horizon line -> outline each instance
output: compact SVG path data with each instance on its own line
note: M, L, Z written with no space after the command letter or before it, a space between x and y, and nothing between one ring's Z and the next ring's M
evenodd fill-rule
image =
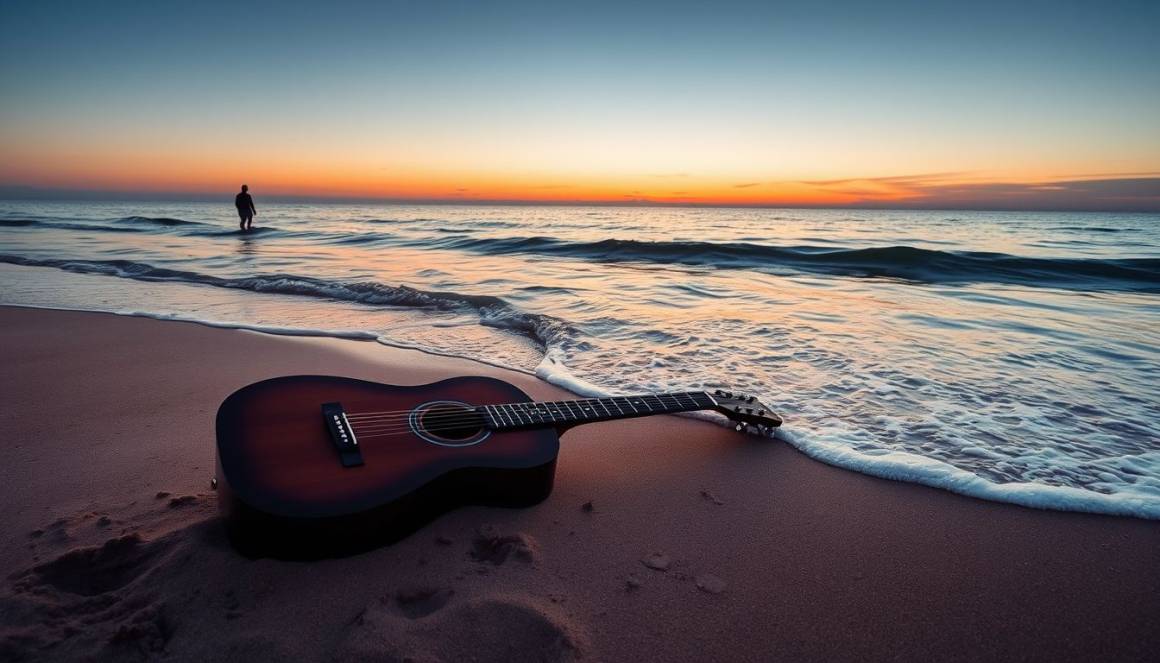
M1067 212L1160 214L1160 202L1155 207L1126 205L1121 207L1091 206L1058 206L1029 204L1016 206L989 205L982 202L978 204L905 204L897 200L879 202L865 201L843 204L774 203L740 203L650 200L559 200L468 198L464 197L426 198L274 194L262 197L263 201L276 204L372 204L395 205L560 207L645 207L711 209L833 209L921 211ZM0 200L14 202L221 202L225 205L231 204L234 193L215 194L168 191L157 192L45 188L39 187L0 186Z

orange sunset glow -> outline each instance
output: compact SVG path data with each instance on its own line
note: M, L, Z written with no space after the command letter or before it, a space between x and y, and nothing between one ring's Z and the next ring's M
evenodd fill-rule
M41 149L9 150L17 157L0 165L0 179L30 187L59 188L92 191L152 192L161 195L210 195L235 188L238 182L248 182L267 196L414 201L452 201L608 204L643 203L742 206L884 206L946 201L970 202L973 193L1001 188L1013 203L1067 193L1078 183L1131 180L1141 182L1144 191L1111 194L1101 199L1107 204L1146 204L1153 199L1151 179L1160 176L1160 172L1145 170L1096 175L1021 172L1013 173L978 171L873 176L803 177L795 179L746 173L730 176L686 172L618 173L531 170L499 172L461 162L429 164L400 161L386 167L378 154L353 153L328 159L318 155L286 154L270 161L220 164L218 153L193 148L156 154L146 151L111 154L107 163L93 153L71 154L65 149L50 154Z

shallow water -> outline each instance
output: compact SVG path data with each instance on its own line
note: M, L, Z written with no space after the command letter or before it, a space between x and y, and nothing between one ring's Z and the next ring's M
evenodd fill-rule
M586 395L721 387L760 394L787 419L782 437L821 460L866 472L1034 506L1160 517L1160 215L906 211L262 204L256 233L240 235L230 204L0 202L0 302L190 318L234 325L375 339L526 370Z

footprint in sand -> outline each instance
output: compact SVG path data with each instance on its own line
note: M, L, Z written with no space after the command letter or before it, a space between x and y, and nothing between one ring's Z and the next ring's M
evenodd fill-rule
M13 576L11 585L0 592L0 616L22 614L42 625L18 637L0 638L0 653L15 660L36 660L56 656L69 660L93 660L122 657L127 654L134 659L149 658L163 652L175 632L172 608L157 587L164 583L156 576L181 564L172 553L178 541L176 535L148 542L135 533L109 539L99 546L76 548Z
M9 576L8 583L0 587L0 660L150 660L167 651L183 613L190 612L188 603L199 591L190 589L192 578L191 560L212 550L216 522L205 518L212 506L196 496L178 514L165 503L141 510L127 507L109 512L109 517L93 510L58 520L32 534L34 545L51 559ZM14 623L38 625L12 631Z
M538 553L538 545L532 537L524 533L506 534L501 534L492 526L486 525L479 528L472 542L472 547L468 554L474 561L501 565L510 557L532 565L537 561Z
M672 562L669 556L659 552L654 552L641 560L643 565L651 569L664 572L670 568Z
M66 592L83 596L95 596L121 588L139 577L152 560L163 552L165 548L154 545L145 545L139 535L131 534L107 540L101 547L79 549L68 552L47 563L35 567L25 576L23 586L35 584L45 584Z
M454 593L453 589L445 588L414 587L399 590L395 594L395 600L402 614L411 619L417 619L428 616L444 607L451 599Z
M547 606L538 605L529 599L510 597L490 597L447 607L424 617L414 619L399 615L380 603L371 604L351 625L346 638L336 649L332 661L396 662L405 660L424 661L449 661L468 660L483 663L506 663L510 661L544 661L558 663L577 660L586 655L586 641L577 628Z
M168 500L168 507L174 509L181 508L195 504L199 501L199 497L194 495L182 495L184 496L173 497Z
M695 581L697 588L704 592L712 594L721 594L726 590L727 585L723 579L711 574L704 574L696 576Z

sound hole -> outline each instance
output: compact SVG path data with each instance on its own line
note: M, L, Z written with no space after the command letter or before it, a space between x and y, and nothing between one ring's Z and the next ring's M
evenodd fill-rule
M436 404L424 409L419 418L419 424L423 431L431 435L450 441L461 441L470 439L480 435L483 431L483 421L481 416L470 408L449 404Z

